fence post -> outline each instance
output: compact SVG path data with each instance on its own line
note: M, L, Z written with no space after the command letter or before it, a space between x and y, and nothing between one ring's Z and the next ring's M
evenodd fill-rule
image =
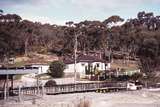
M8 75L7 73L6 78L5 86L4 89L5 87L4 92L4 100L7 100L9 96L8 81Z
M21 87L19 86L18 90L18 94L19 102L21 102L22 101L21 96Z
M39 94L39 80L37 76L37 94Z
M44 96L44 86L42 84L42 96Z
M4 100L8 99L6 97L7 93L6 84L5 82L4 94Z

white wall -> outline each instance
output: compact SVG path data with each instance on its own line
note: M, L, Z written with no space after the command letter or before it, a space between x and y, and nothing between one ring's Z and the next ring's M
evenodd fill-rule
M107 63L106 70L110 70L111 66L111 63Z
M93 62L92 65L94 69L96 67L97 70L105 70L105 63L99 62ZM97 66L98 65L100 66Z
M82 76L85 76L85 67L88 66L88 63L84 62L80 62L76 64L76 72L80 74L80 78ZM64 73L74 73L75 72L74 69L75 65L73 64L66 64L66 70L65 68Z
M98 62L93 62L92 65L94 69L95 65L97 69L101 71L107 70L110 69L110 63L104 64L106 63ZM97 64L99 64L99 67L97 67Z
M85 75L85 68L88 67L88 62L80 62L76 64L76 73L77 71L80 75L80 77L84 77ZM110 63L107 64L107 66L105 66L105 63L99 62L95 62L91 63L91 65L94 69L95 65L97 69L102 71L110 69ZM64 73L74 73L74 64L66 64L66 70L65 68ZM99 64L99 67L97 67L97 64Z
M38 74L40 74L47 73L49 68L49 65L32 65L32 67L38 67L39 69L38 70Z
M88 63L86 62L82 62L78 63L78 65L76 69L78 73L79 71L80 77L85 77L86 73L86 67L88 67Z
M74 72L74 64L66 64L66 66L64 72L65 73L70 73Z

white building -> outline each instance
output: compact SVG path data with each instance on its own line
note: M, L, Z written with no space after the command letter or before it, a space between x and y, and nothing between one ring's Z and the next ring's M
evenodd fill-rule
M49 68L49 64L30 64L32 65L28 65L26 66L34 67L38 67L38 74L43 74L48 72Z
M94 71L96 70L101 71L105 71L110 69L110 63L105 62L105 61L94 56L84 55L82 55L77 58L76 69L76 75L77 73L80 77L81 78L86 77L84 76L88 75L88 71L90 68L90 71ZM64 71L65 75L70 75L68 74L72 75L74 74L74 70L75 66L74 61L73 59L67 59L69 60L64 60L64 62L66 65L66 67Z

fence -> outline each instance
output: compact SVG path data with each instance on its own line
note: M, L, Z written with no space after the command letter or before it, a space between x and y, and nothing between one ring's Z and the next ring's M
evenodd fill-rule
M101 82L97 83L84 83L70 84L60 85L56 85L52 87L24 87L20 89L14 89L14 91L13 92L17 94L28 94L32 95L37 94L43 95L44 94L62 94L69 93L84 92L89 92L94 91L101 88L126 88L126 83L112 83Z

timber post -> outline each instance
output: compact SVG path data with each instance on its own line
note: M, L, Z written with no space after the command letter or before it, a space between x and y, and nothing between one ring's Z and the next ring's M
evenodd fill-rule
M21 86L19 86L18 91L18 99L20 103L22 101L21 96Z

